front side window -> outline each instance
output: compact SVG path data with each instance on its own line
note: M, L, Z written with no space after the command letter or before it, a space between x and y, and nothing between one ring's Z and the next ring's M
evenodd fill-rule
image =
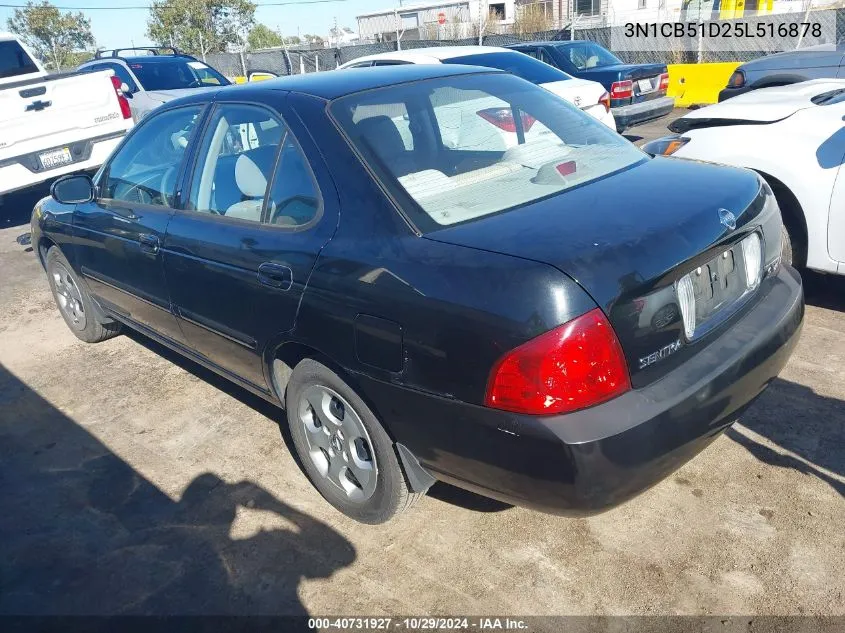
M352 94L333 101L330 112L363 158L369 164L415 225L424 232L506 211L516 212L519 207L566 191L634 165L646 157L640 150L596 120L544 89L530 85L510 75L496 73L433 79ZM405 105L411 127L420 138L441 138L439 148L432 152L428 142L408 151L396 129L390 134L384 128L400 103ZM383 107L380 127L356 123L356 113L362 108L371 113ZM564 203L560 205L562 215L568 211Z
M268 111L260 107L236 104L225 104L217 106L206 131L199 151L188 202L188 208L195 211L211 213L260 223L268 183L271 179L279 147L285 134L285 129L281 121Z
M218 72L200 61L179 59L168 60L144 61L135 61L129 62L129 66L144 89L148 91L184 89L200 87L216 87L230 85L229 81Z
M170 207L173 203L173 199L178 171L193 130L202 110L202 106L192 106L152 114L137 128L115 155L105 171L100 184L100 198L128 203Z
M479 66L503 70L536 84L541 84L567 80L572 78L559 70L530 56L517 51L509 52L485 53L442 59L443 63Z

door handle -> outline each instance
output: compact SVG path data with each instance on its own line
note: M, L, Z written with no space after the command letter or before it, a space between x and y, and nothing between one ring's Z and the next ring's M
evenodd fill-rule
M155 255L158 253L160 248L160 242L158 237L154 235L144 234L139 236L140 249L143 252Z
M269 262L261 264L258 268L258 276L259 282L265 285L285 291L289 290L293 283L293 277L292 270L285 265Z

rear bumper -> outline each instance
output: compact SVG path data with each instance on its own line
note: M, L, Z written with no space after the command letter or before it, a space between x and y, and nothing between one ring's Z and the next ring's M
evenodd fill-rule
M126 129L95 137L44 148L40 150L0 160L0 195L33 186L69 173L92 170L100 166L117 146L128 131ZM74 162L51 169L42 168L39 158L40 153L68 147Z
M616 124L618 130L621 131L634 125L646 122L669 114L674 109L674 97L668 96L625 106L612 107L612 111Z
M596 407L571 414L543 418L511 414L446 399L362 378L362 386L396 440L410 449L422 465L437 478L503 501L557 514L572 515L594 514L620 504L660 481L706 447L764 390L785 365L798 339L805 309L801 279L793 269L784 266L777 275L764 281L751 309L713 340L692 359L657 382Z

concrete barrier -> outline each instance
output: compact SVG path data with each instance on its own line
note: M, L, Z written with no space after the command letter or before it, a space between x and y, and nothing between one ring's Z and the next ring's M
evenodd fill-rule
M740 62L724 62L720 63L684 64L668 64L669 82L668 95L675 97L675 107L683 107L715 103L718 101L718 94L727 84L728 80L735 69L739 66Z

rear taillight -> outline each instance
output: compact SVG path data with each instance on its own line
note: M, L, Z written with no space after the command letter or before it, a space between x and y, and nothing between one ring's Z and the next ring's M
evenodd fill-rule
M601 96L598 101L599 104L604 106L607 112L609 112L611 108L610 97L609 92L604 92Z
M620 99L631 98L633 94L633 82L630 80L625 80L623 81L613 82L611 86L610 95L610 99Z
M667 91L669 87L669 76L668 72L660 74L658 90L663 91Z
M621 347L611 326L600 309L595 309L512 350L497 362L491 374L485 400L485 406L520 413L542 415L570 412L593 406L618 396L631 388L626 362Z
M121 80L117 77L113 75L110 78L114 88L120 108L123 119L130 119L132 116L130 106L121 89Z
M508 132L516 132L516 126L512 109L505 107L499 108L491 108L478 111L477 113L480 117L499 128ZM522 127L524 132L528 132L536 121L534 117L524 112L521 112Z

